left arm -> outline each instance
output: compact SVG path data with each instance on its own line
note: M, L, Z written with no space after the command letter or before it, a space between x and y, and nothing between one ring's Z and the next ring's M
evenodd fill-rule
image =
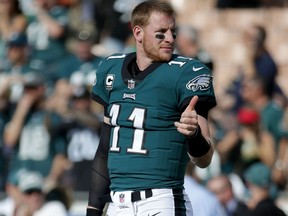
M175 127L176 125L178 131L186 136L186 143L188 154L192 162L197 166L201 168L205 168L209 166L211 162L214 151L214 146L210 139L210 132L207 119L197 114L195 107L198 100L198 96L194 96L182 114L179 122L175 122Z
M198 145L202 145L207 146L202 150L204 151L203 155L196 157L198 156L194 156L194 158L188 151L188 154L192 162L197 166L201 168L205 168L209 166L211 162L214 151L214 145L211 140L210 137L210 132L207 119L199 115L198 116L198 124L201 129L200 133L201 132L204 139L203 139L201 143L196 143L197 147ZM191 143L187 143L187 145L191 145ZM207 150L209 151L205 152L205 149ZM187 142L189 142L188 139Z

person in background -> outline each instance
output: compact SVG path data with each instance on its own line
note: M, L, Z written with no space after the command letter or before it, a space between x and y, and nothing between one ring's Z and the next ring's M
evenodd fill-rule
M225 173L229 174L233 172L240 176L241 176L244 170L250 165L257 162L261 161L271 167L273 167L276 156L275 145L273 137L268 131L262 130L262 127L260 117L260 113L254 108L250 106L244 106L238 109L237 118L239 126L236 128L227 132L223 138L217 142L216 148L219 152L221 156L222 169Z
M5 146L12 150L11 160L9 166L9 171L6 185L7 184L16 186L17 184L18 177L23 170L34 171L40 172L45 179L45 186L47 190L56 185L58 180L63 172L65 168L67 160L66 155L65 138L57 133L57 129L62 119L57 115L46 110L45 106L46 96L46 90L44 80L39 74L31 72L26 74L24 78L24 92L10 120L5 128L3 137Z
M74 35L73 41L71 41L71 53L64 59L60 63L58 68L59 72L57 74L58 79L65 79L69 81L71 85L76 86L80 86L84 85L92 87L95 77L95 72L97 69L99 64L103 58L99 56L94 55L91 51L92 47L94 43L94 39L95 35L90 32L85 30L81 30Z
M200 41L199 34L198 30L192 26L188 25L181 25L178 27L176 47L176 51L181 55L194 58L197 59L203 63L212 71L213 71L213 67L214 67L212 58L210 54L205 50L201 47Z
M264 81L265 86L267 90L266 91L273 95L276 93L282 93L282 92L276 81L278 73L278 66L273 57L266 44L267 36L267 32L264 26L258 25L250 25L245 29L244 34L246 41L247 46L249 50L251 57L252 64L255 68L255 75L260 76Z
M56 0L33 0L33 7L35 11L35 15L30 18L28 26L26 31L28 39L29 46L31 47L31 59L33 66L38 67L45 68L44 72L42 72L45 77L47 85L48 90L53 87L58 70L57 71L57 66L58 62L62 60L67 54L66 43L66 35L68 20L68 12L66 8L58 4Z
M11 34L7 42L7 63L1 76L1 80L0 95L7 94L9 95L9 99L11 103L15 105L19 100L23 92L23 76L27 73L32 71L36 73L37 72L41 73L45 68L40 68L34 67L30 60L29 47L26 34L22 33L15 33L17 32Z
M43 188L44 179L40 173L36 172L26 172L19 176L19 182L18 187L22 194L22 201L15 209L15 215L18 216L46 216L51 215L64 216L68 216L68 212L63 203L57 200L53 200L49 201L46 198L46 194Z
M252 106L254 108L259 112L260 116L260 124L262 128L262 131L266 131L272 135L274 142L275 151L278 152L280 141L288 136L288 132L287 128L283 127L284 125L283 118L284 120L284 111L283 107L273 100L271 92L267 90L266 86L266 82L264 78L260 76L254 76L251 78L249 78L243 82L241 94L244 102L248 105Z
M272 168L272 178L273 180L280 190L285 191L288 185L288 165L287 167L288 161L288 138L286 137L284 137L280 142L278 150L276 157L274 166ZM286 118L285 117L287 123L288 122Z
M6 61L7 48L6 44L12 33L16 33L20 34L25 32L27 24L27 22L26 18L23 14L19 6L18 0L1 0L0 3L0 72L2 72L4 65L5 67Z
M223 206L227 214L227 216L239 216L250 215L250 210L246 204L235 196L231 182L228 176L226 175L220 175L214 177L209 180L207 184L207 188L217 196L220 202Z
M62 113L63 123L60 127L62 132L65 136L67 141L67 155L68 159L71 164L71 168L66 171L63 178L66 186L70 186L74 191L88 191L90 182L90 170L86 168L91 166L92 162L94 158L95 153L98 147L100 133L101 123L97 116L91 109L91 104L90 91L83 85L82 88L78 88L73 90L72 95L70 99L69 106L66 111Z
M273 56L266 43L268 36L269 36L264 26L256 24L250 24L245 27L243 33L243 37L244 43L246 50L246 59L244 64L240 68L237 76L231 85L231 89L237 101L236 104L236 109L241 106L246 102L241 93L243 84L244 86L247 79L253 79L253 77L258 77L263 81L262 87L266 95L277 103L277 106L284 108L287 104L287 97L277 82L278 70L278 66Z
M226 216L226 213L223 207L220 203L216 196L203 185L197 181L197 179L194 175L194 169L195 167L192 162L189 162L186 168L186 170L184 184L185 191L186 191L191 202L193 210L193 215L200 216Z
M97 21L95 17L95 14L99 12L96 8L96 4L97 4L102 1L86 0L76 0L70 1L68 0L70 3L68 10L68 15L69 19L68 24L68 33L67 44L70 48L69 43L75 39L75 34L82 31L86 31L90 33L90 35L93 35L93 42L95 43L99 42L99 35L100 33L98 27L96 23ZM99 8L99 10L103 10L103 6L102 8Z
M244 175L245 180L247 183L248 188L250 192L250 198L248 202L249 206L252 210L251 216L285 216L285 213L275 204L275 200L273 198L273 191L275 186L271 178L271 168L262 163L252 164L245 172Z
M4 129L7 123L10 119L14 109L23 92L23 74L29 70L29 65L27 59L27 39L24 34L14 33L7 40L7 54L6 63L2 68L3 70L0 74L0 132L1 136L0 147L1 160L0 165L0 187L2 191L5 187L5 184L8 168L7 168L11 152L6 147L3 142L3 137Z

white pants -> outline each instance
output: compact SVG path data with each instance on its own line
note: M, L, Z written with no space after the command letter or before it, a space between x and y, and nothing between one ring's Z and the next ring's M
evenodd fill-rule
M184 190L179 190L176 193L175 190L169 189L152 189L152 196L148 198L145 197L145 191L140 191L140 200L138 201L132 202L132 195L133 191L115 192L111 192L112 203L110 203L107 212L106 216L193 216L191 204L187 195Z

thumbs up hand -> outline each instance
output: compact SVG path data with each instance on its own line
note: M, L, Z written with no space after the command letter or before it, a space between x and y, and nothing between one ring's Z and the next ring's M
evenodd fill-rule
M197 130L198 126L198 118L197 113L195 109L196 104L198 101L198 96L194 96L191 100L189 104L186 108L184 112L182 114L179 122L175 122L174 124L179 132L187 136L193 136Z

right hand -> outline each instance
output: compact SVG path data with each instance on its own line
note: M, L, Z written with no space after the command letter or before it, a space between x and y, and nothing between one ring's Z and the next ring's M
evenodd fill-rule
M198 101L198 96L194 96L191 100L189 104L181 115L180 121L179 122L175 122L175 126L176 126L178 131L183 134L187 136L193 136L197 130L198 126L199 128L198 121L198 117L197 113L195 109L196 104Z

